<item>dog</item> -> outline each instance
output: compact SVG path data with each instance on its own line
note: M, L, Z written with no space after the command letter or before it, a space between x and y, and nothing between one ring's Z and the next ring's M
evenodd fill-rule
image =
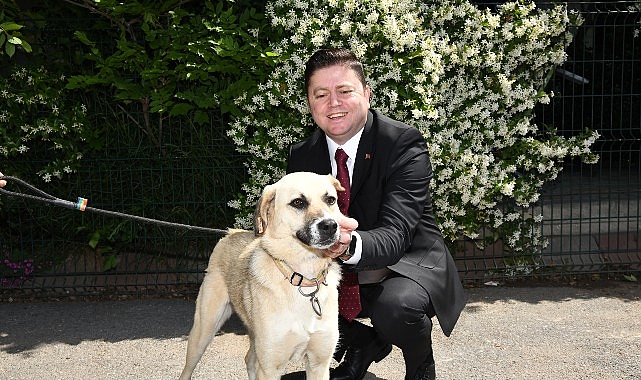
M265 380L280 379L289 363L305 359L306 379L311 380L328 380L331 361L339 337L338 324L338 285L341 278L340 266L333 260L323 256L322 251L339 241L340 233L339 221L344 218L337 207L337 191L344 190L333 176L302 172L287 174L277 182L264 188L254 216L254 231L232 230L218 242L213 251L197 299L193 326L189 334L185 367L180 376L181 380L190 379L194 369L215 334L235 310L247 329L251 344L245 359L249 380Z

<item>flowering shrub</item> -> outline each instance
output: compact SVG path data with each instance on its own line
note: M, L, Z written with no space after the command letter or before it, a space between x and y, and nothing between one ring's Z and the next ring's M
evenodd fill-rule
M331 0L311 3L294 0L279 0L267 4L267 13L276 37L272 50L279 55L279 62L266 81L236 100L246 114L234 120L229 131L239 151L251 154L252 160L247 164L251 178L243 188L244 194L229 204L241 211L236 224L250 226L250 212L263 186L282 177L287 146L306 137L314 123L307 108L304 87L304 63L317 48L328 46L347 46L362 59L372 92L372 107L418 128L426 138L434 172L432 190L436 216L445 236L451 240L464 236L476 239L481 231L492 240L503 239L508 249L533 251L543 244L536 228L542 217L524 212L537 201L542 184L556 177L565 158L579 156L586 162L597 161L589 149L599 134L590 131L568 138L533 123L533 109L539 103L547 103L553 95L543 90L555 68L566 60L565 49L572 39L569 29L581 22L563 6L538 11L533 3L507 3L499 6L496 12L480 9L462 0L427 2L404 0Z
M32 259L26 259L15 262L11 261L8 257L9 255L5 253L5 258L0 266L0 288L17 288L23 285L28 279L32 277L35 269L34 262Z
M66 82L64 77L53 77L42 67L35 69L17 68L10 76L0 78L0 100L3 105L0 111L0 156L15 160L42 161L41 167L37 168L38 174L46 183L55 178L62 178L63 174L74 172L83 154L83 145L93 140L93 132L86 123L86 108L84 104L79 104L69 100L69 95L64 89ZM11 168L3 168L7 173Z

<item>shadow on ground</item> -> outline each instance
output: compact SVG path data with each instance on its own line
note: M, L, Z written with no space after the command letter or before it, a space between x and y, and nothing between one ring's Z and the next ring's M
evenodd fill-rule
M191 328L195 304L194 300L166 299L141 300L76 302L48 302L5 304L0 305L0 313L2 320L0 327L0 350L9 353L23 353L44 344L59 342L70 345L77 345L84 341L98 340L112 342L145 338L160 339L187 337ZM239 319L234 315L223 327L218 334L229 333L244 335L246 331Z
M0 303L0 352L25 354L41 345L52 343L61 343L71 345L77 345L84 341L95 341L115 342L145 338L156 339L186 338L192 325L195 303L193 299L132 299L120 301L95 301L12 303ZM544 301L561 302L578 299L614 298L629 302L641 300L641 284L619 282L606 286L485 286L467 287L468 303L467 312L475 313L479 305L513 301L537 304ZM239 319L234 315L223 327L219 334L228 334L245 335L246 331Z

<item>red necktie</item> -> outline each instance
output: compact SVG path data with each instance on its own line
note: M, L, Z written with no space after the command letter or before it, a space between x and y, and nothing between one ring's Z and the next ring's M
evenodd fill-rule
M352 321L358 315L362 308L360 301L358 274L355 272L343 272L342 279L339 288L339 314L349 321ZM338 203L340 211L347 216L350 199L350 179L347 164L348 155L339 147L335 154L335 158L337 165L337 178L343 188L346 190L338 193Z

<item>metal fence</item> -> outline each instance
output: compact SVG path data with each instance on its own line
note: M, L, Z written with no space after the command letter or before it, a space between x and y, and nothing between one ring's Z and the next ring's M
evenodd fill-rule
M545 249L526 258L514 256L503 250L500 241L482 250L464 241L458 242L455 258L463 279L488 279L535 276L551 274L610 273L630 274L641 271L641 249L639 242L641 183L641 37L635 37L641 16L633 1L621 2L573 2L568 5L582 14L585 20L568 51L569 59L557 73L549 85L556 95L550 104L536 110L537 123L554 125L562 135L570 136L586 128L597 130L602 136L594 148L601 158L597 164L587 165L568 162L558 179L546 186L538 204L531 212L545 216L539 229L550 243ZM219 236L132 222L107 216L87 214L35 204L20 198L5 201L4 225L0 230L0 300L18 295L159 293L164 294L194 292L202 279L208 257ZM188 125L172 129L167 137L172 154L150 155L126 141L110 141L103 157L94 158L79 176L75 188L83 194L53 194L66 199L82 196L89 199L93 207L122 211L159 219L219 228L231 225L233 213L225 204L237 194L244 179L243 157L235 155L222 130L223 120L214 119L204 134ZM61 224L93 226L70 237L48 227L52 219ZM165 212L148 216L145 206L148 193L163 199ZM180 154L184 145L201 147L198 162L191 156ZM224 163L210 152L230 151ZM205 219L194 219L193 215L205 215Z
M602 134L593 149L600 157L598 164L586 165L568 162L557 179L545 187L538 206L531 211L544 216L540 234L548 240L548 247L530 257L516 257L504 251L500 242L482 250L468 244L456 257L464 277L479 279L499 276L529 276L537 274L614 273L630 274L641 270L641 247L639 240L641 185L641 37L635 37L635 31L640 29L640 14L633 1L610 2L570 2L568 7L581 13L584 20L567 52L568 60L556 73L548 88L554 92L551 104L536 109L536 123L554 126L562 136L572 136L588 127Z
M614 272L641 271L641 247L639 243L641 184L641 36L634 37L641 27L639 11L632 2L611 4L587 3L578 5L586 20L570 52L571 61L563 67L582 79L562 77L555 80L553 90L561 95L551 108L542 113L543 119L559 123L561 133L572 133L583 126L598 130L602 136L596 147L601 159L596 166L569 167L559 181L549 186L541 205L546 222L543 226L543 233L551 238L551 245L544 253L544 265L549 266L563 265L571 271Z
M210 125L196 127L181 121L164 120L170 127L163 134L164 152L160 152L157 146L135 143L149 141L135 123L121 123L134 131L110 133L101 156L88 158L72 183L59 184L53 183L41 188L49 194L68 201L82 197L99 212L80 212L16 197L5 197L4 225L0 227L1 268L0 299L18 296L86 295L144 293L170 294L195 292L202 278L210 253L221 234L136 222L129 218L106 215L99 210L113 211L152 219L208 228L222 228L233 225L234 212L226 204L236 196L244 179L244 157L234 154L234 148L224 135L223 120L213 114ZM129 110L104 110L122 113L115 118L142 117L142 113ZM28 189L12 183L11 190L31 194Z

